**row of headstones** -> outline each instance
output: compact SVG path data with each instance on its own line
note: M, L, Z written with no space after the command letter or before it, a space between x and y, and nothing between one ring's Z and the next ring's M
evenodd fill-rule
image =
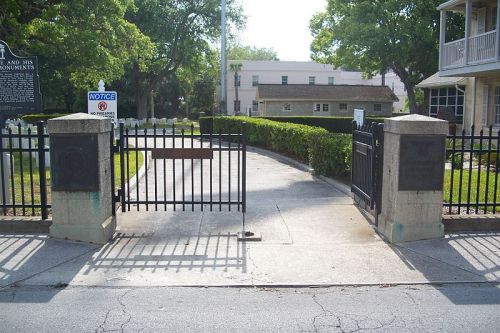
M10 161L10 155L7 153L9 145L13 149L20 149L18 148L28 149L31 143L31 148L34 149L38 147L38 144L36 138L37 130L37 126L32 124L27 123L21 119L9 119L5 121L6 126L5 129L1 129L6 133L12 133L12 139L4 138L4 149L6 149L4 160ZM32 158L35 158L36 166L39 167L39 161L38 152L23 152L23 155L27 155L31 154ZM45 153L45 163L46 167L50 167L50 154L47 150ZM32 138L22 137L20 142L16 135L23 134L21 135L26 135L29 133L35 137ZM46 149L51 149L47 142L45 146Z
M180 121L176 118L170 118L172 119L163 118L152 118L146 119L124 118L126 119L120 118L122 119L118 119L118 124L122 123L126 126L124 127L129 127L133 128L136 126L142 126L147 124L156 125L172 125L177 123ZM188 122L190 120L187 118L183 118L182 121L184 123Z

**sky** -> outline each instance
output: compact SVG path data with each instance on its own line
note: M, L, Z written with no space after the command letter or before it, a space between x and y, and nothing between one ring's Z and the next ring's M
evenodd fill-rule
M245 31L241 31L237 34L242 45L246 45L260 47L273 48L278 54L279 60L298 61L310 61L310 45L312 41L312 37L309 28L309 21L315 13L322 11L326 8L326 0L240 0L244 9L244 13L247 17L247 21Z

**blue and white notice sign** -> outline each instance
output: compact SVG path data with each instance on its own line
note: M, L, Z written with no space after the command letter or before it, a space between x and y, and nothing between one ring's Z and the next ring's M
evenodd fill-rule
M117 92L113 91L104 91L104 84L100 82L99 87L99 91L89 91L87 95L88 97L88 113L94 115L110 118L116 123L117 119Z

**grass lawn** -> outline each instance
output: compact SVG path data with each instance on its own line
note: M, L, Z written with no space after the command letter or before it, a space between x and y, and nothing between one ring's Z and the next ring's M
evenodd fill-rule
M40 204L40 178L38 169L34 156L31 160L33 171L32 176L30 173L30 159L28 154L23 154L22 161L23 171L21 174L21 160L19 154L15 154L14 159L14 196L16 204L21 204L24 199L25 204ZM115 153L114 157L115 167L115 182L117 189L120 185L120 157L118 153ZM129 166L130 178L134 177L136 173L135 163L136 152L131 151L129 154ZM46 168L47 199L48 203L51 203L51 190L50 186L51 180L50 168ZM139 169L144 162L144 156L139 152L138 161ZM12 204L12 184L9 178L9 194ZM26 215L33 215L32 208L25 208ZM22 215L23 210L18 208L16 211L16 215ZM40 215L40 209L35 209L35 215ZM10 213L14 213L13 209L9 209ZM31 188L33 183L33 192ZM10 176L10 170L8 172Z
M115 173L115 187L118 188L121 186L120 181L121 183L120 176L120 157L119 153L115 153L114 157ZM129 179L135 176L136 172L136 165L135 161L136 157L136 151L129 151L129 175ZM140 169L144 162L144 158L143 154L139 152L138 155L138 165ZM126 168L127 162L127 155L125 154L124 162L125 164L125 177L127 177L127 172Z
M479 194L479 202L485 202L487 192L488 202L493 202L495 189L495 176L498 177L498 186L500 187L500 174L496 175L493 171L489 173L489 185L487 190L486 187L486 179L488 175L487 171L481 171L480 175ZM459 198L460 190L459 186L460 182L460 170L454 170L453 181L453 185L452 202L457 203L459 202ZM463 170L461 196L461 203L467 203L469 180L469 170ZM477 170L472 170L470 197L471 202L476 202L477 188L479 174ZM451 170L445 170L444 187L444 201L449 202L450 198ZM500 202L500 189L498 187L495 201ZM492 210L491 206L488 210Z

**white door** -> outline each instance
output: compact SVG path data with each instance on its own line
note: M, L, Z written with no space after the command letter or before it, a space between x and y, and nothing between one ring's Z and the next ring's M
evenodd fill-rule
M477 13L476 28L476 35L478 35L486 32L486 9L485 7L483 8L479 8Z

